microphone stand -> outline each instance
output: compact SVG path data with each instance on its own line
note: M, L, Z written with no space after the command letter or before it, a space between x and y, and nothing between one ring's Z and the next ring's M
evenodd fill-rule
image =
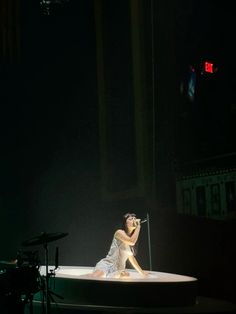
M147 221L147 228L148 244L149 260L149 269L152 270L152 261L151 248L151 244L150 229L150 223L149 214L147 213L146 219L140 221L140 224L146 223Z
M148 236L148 243L149 259L149 267L151 271L152 269L152 260L151 247L151 243L150 228L150 220L148 212L147 214L147 228L148 234L147 232Z

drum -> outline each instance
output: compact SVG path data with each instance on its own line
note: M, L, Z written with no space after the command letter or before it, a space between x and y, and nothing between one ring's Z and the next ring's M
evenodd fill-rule
M37 293L40 289L40 276L39 271L37 267L31 267L28 266L24 267L18 267L10 269L5 270L0 273L0 295L15 294L15 293L20 294L26 294L33 293L31 294Z

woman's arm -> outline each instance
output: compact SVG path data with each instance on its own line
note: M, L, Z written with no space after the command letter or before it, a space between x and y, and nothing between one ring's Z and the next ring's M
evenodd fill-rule
M116 231L115 236L115 237L123 242L128 245L133 246L134 246L138 239L140 231L141 226L138 224L133 234L130 236L127 235L124 230L120 229Z
M129 260L131 264L137 272L138 272L142 275L145 276L147 276L147 273L144 271L142 269L138 263L135 257L133 255L129 257Z

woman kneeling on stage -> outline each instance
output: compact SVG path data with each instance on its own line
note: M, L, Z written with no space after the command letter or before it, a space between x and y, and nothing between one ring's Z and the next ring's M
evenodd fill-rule
M140 274L145 277L147 276L147 272L143 271L139 265L134 255L135 245L138 239L140 232L141 225L140 224L140 219L137 219L135 214L126 213L123 217L123 228L116 231L113 238L110 249L106 257L102 259L97 263L91 276L94 277L124 278L129 277L129 273L126 270L126 263L128 259L129 261L136 271Z

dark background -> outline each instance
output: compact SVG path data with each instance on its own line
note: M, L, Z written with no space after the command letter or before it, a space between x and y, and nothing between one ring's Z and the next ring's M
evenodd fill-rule
M150 214L153 269L193 276L199 278L199 294L235 301L235 220L215 220L199 217L177 215L175 193L175 181L176 169L186 163L194 164L196 160L235 153L235 79L234 74L235 70L233 41L235 36L233 11L230 5L218 5L213 1L142 2L143 57L145 66L145 87L147 104L144 115L147 144L143 149L150 157L147 168L150 175L143 193L129 194L129 190L137 181L137 170L140 165L136 159L135 146L138 141L133 131L134 107L131 40L127 35L131 29L127 1L96 1L103 6L103 35L111 45L106 47L104 62L109 65L106 73L108 113L110 118L105 126L101 125L97 68L96 6L92 0L71 0L63 6L57 5L49 16L43 15L38 1L21 1L16 11L18 15L15 27L20 30L18 47L13 35L7 45L12 47L11 53L2 53L0 66L1 98L1 180L0 206L1 214L1 260L10 260L15 258L22 242L43 232L69 232L67 237L51 243L49 247L50 263L54 263L55 246L59 247L60 265L91 266L105 255L109 247L114 230L119 227L122 215L128 211L135 212L142 218ZM193 103L180 91L180 83L184 80L190 64L194 66L197 72L196 94ZM147 227L143 224L139 247L139 260L142 267L148 269ZM211 77L201 76L201 63L208 58L216 62L219 71ZM103 128L108 129L107 165L101 167L103 148ZM112 197L104 197L104 185ZM43 265L43 247L36 247L40 252ZM103 178L109 174L112 180L104 182ZM229 161L222 159L223 165L228 165ZM229 163L235 164L234 156ZM1 24L2 32L5 26Z

